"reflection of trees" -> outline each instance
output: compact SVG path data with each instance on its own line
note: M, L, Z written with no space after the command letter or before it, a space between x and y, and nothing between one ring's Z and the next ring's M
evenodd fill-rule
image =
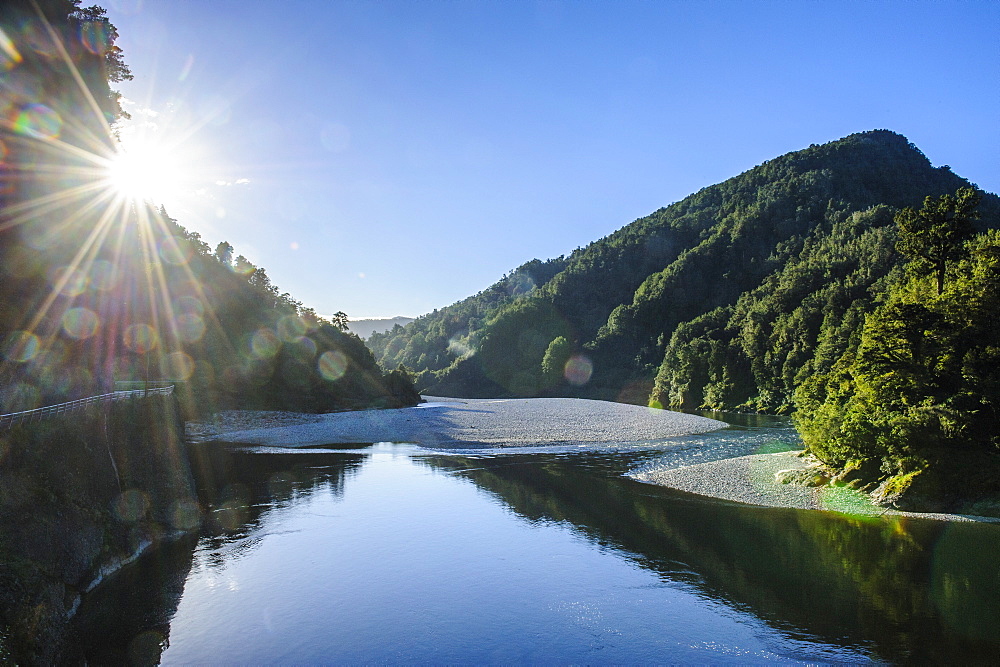
M1000 650L1000 584L994 560L1000 546L1000 531L997 526L913 520L898 517L858 518L824 512L763 508L699 500L690 495L639 483L620 475L620 467L582 455L570 458L518 455L487 459L440 457L423 459L428 465L460 471L480 487L496 495L529 521L565 521L600 545L614 544L643 566L676 581L685 581L749 611L792 636L871 650L881 658L896 661L977 661Z
M65 663L112 665L137 664L158 664L161 652L169 643L169 625L180 601L191 565L196 540L195 536L187 536L177 541L164 543L115 575L115 580L86 596L67 633L66 650L60 660Z
M236 540L245 540L263 525L267 514L319 492L341 497L347 477L355 473L366 459L366 454L324 453L298 450L286 453L256 453L247 450L229 449L224 446L204 444L192 448L192 466L197 482L199 499L205 511L204 531L213 549ZM245 542L251 546L257 542L251 539Z
M95 664L157 664L163 649L169 645L170 622L182 596L186 579L193 566L220 566L257 546L262 539L260 533L268 522L267 514L320 492L341 497L346 479L362 465L366 458L365 454L334 454L310 452L279 454L259 454L227 450L220 446L201 445L191 448L191 459L205 516L201 540L192 536L175 542L166 542L116 574L113 579L87 596L74 620L65 661Z

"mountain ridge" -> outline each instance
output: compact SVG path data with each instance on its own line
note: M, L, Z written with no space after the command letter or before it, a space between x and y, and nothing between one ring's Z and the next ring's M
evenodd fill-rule
M934 167L920 150L900 134L876 129L780 156L647 215L564 257L526 262L480 293L416 320L398 333L372 336L368 344L387 368L402 364L418 373L418 384L435 393L462 395L574 395L692 408L733 408L788 411L795 373L774 368L777 357L811 365L813 357L799 352L819 344L825 307L829 323L851 310L842 300L862 301L854 310L868 311L880 282L898 263L892 240L891 227L893 210L919 204L924 196L942 194L970 184L945 166ZM835 291L810 301L817 310L792 316L799 304L786 303L776 310L759 287L775 279L808 248L813 260L846 276L861 273L846 292ZM551 350L549 368L576 359L590 368L586 380L542 373L543 360ZM804 298L829 286L800 266L806 285L796 285L792 291ZM699 345L705 348L704 358L679 353L693 327L702 327ZM776 321L780 338L789 319L801 322L800 342L774 340ZM842 244L858 235L864 242L850 245L852 257L833 262L833 236ZM993 220L999 207L995 194L984 197L984 220ZM708 337L704 317L720 308ZM767 313L766 323L748 323L758 311ZM778 372L784 378L777 386L767 374ZM673 368L662 368L668 355Z

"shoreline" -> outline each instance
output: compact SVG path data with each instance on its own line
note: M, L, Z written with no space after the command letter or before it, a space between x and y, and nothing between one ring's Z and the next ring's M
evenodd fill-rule
M654 468L631 474L631 478L641 482L658 485L708 498L758 506L835 512L847 515L869 517L895 516L936 520L966 522L1000 523L1000 518L967 514L908 512L875 505L866 493L845 487L820 486L814 487L791 483L777 482L776 475L780 472L805 469L809 463L800 456L801 450L749 455L674 468Z
M185 435L192 445L213 442L290 449L355 446L361 443L406 442L433 449L519 448L523 447L618 444L666 441L676 437L708 433L728 427L725 422L690 414L644 408L640 406L587 399L552 398L530 399L471 399L425 396L426 402L415 407L316 414L287 412L235 410L218 413L205 422L188 422ZM655 467L630 474L631 479L713 499L758 506L825 511L867 517L896 516L951 521L1000 523L1000 518L965 514L907 512L874 505L866 493L844 487L813 487L775 481L776 473L808 467L798 450L775 453L745 455L682 466Z

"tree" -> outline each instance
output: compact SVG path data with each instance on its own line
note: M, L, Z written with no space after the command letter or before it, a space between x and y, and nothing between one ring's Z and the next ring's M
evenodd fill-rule
M543 375L548 384L553 385L559 382L563 375L566 364L572 353L572 345L568 339L564 336L558 336L549 343L541 362L541 367Z
M349 319L347 314L342 311L339 311L331 316L330 321L332 325L341 331L347 331L349 328Z
M215 256L223 265L231 266L233 257L234 249L232 245L222 240L217 246L215 250Z
M930 274L936 276L938 296L943 293L947 266L965 255L965 243L976 233L972 222L980 217L977 210L981 198L974 188L966 187L959 189L954 196L946 194L936 198L927 196L919 212L907 206L894 217L899 229L899 238L897 242L897 250L912 261L916 270L922 275Z

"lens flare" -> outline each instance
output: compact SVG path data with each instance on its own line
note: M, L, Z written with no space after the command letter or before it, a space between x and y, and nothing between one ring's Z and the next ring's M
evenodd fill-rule
M13 124L14 132L37 139L44 139L48 140L57 139L60 135L63 122L58 113L44 104L29 104L18 115Z
M345 355L337 349L333 351L327 351L322 354L318 362L318 369L320 373L326 380L333 381L339 380L346 372L348 361Z
M189 314L194 314L200 316L204 315L205 307L201 300L193 296L182 296L174 300L173 304L175 312Z
M585 355L575 355L568 360L565 366L564 376L570 384L578 386L586 384L590 379L593 372L593 364Z
M77 296L81 294L86 290L89 283L89 279L86 273L78 269L70 267L59 267L51 272L49 280L58 292L65 296Z
M70 308L65 312L62 318L62 326L67 335L75 339L81 340L89 338L95 335L98 329L99 319L97 315L92 311L83 307Z
M96 55L103 56L107 51L112 40L109 28L109 24L105 22L87 21L80 24L80 41L87 50Z
M281 346L281 342L274 332L268 329L260 329L254 335L251 342L251 351L254 357L261 359L266 359L274 357L277 353Z
M4 344L3 353L4 357L10 361L18 363L24 363L34 358L39 352L41 346L40 339L35 334L25 331L15 331L8 336Z
M186 531L194 528L200 523L200 513L197 504L193 502L184 500L180 500L173 503L168 513L170 523L173 528Z
M0 70L5 71L9 71L21 63L23 58L16 48L14 42L8 37L4 31L0 27Z
M138 521L145 516L149 509L150 505L149 499L145 493L137 489L128 489L118 496L114 504L114 508L115 512L120 519L129 523L133 523Z
M317 349L316 343L310 338L306 336L300 336L293 341L296 354L300 359L306 359L310 360L316 355Z
M193 313L183 313L176 316L175 320L178 336L185 342L191 343L196 342L202 338L205 332L206 328L204 320L200 315Z
M161 372L163 377L173 380L180 381L187 381L195 371L195 362L188 354L178 351L166 355L161 361Z
M151 326L147 324L137 324L129 326L125 331L124 336L124 344L130 349L140 354L145 354L158 346L159 338L156 330Z
M278 322L277 329L277 334L280 339L287 342L293 341L304 335L307 331L307 326L303 319L297 315L290 315L282 317Z

